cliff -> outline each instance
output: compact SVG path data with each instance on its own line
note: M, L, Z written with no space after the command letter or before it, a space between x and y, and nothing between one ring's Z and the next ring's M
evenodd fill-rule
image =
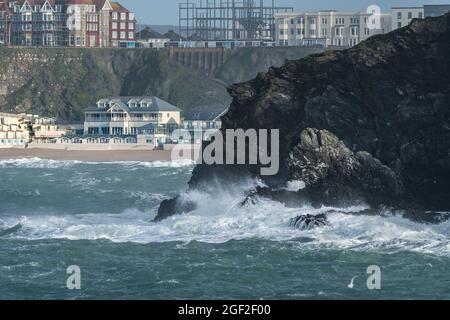
M227 63L208 77L201 71L185 67L171 60L167 50L131 49L86 49L64 48L0 48L0 111L33 112L48 116L54 116L69 121L83 119L82 109L93 104L101 97L115 95L156 95L186 110L214 106L221 110L229 105L231 99L225 87L234 82L248 80L261 71L265 71L270 65L281 65L284 61L281 56L302 57L313 51L300 49L266 50L257 54L258 60L244 59L247 77L238 71L244 66L239 61L247 56L252 57L260 48L252 48L242 51L238 50L229 55Z
M443 17L412 21L411 25L385 35L375 36L351 49L312 55L304 59L288 62L280 68L273 68L250 81L230 86L229 91L233 98L229 112L223 117L223 128L257 128L280 129L280 173L271 177L260 177L268 186L252 192L250 196L257 195L282 200L308 201L314 204L344 205L363 201L375 207L383 205L412 210L450 210L450 13ZM260 166L240 166L200 165L195 168L190 184L191 189L203 188L213 176L222 181L236 183L246 176L257 177ZM183 210L169 212L171 208L181 208L165 201L160 209L160 216L166 216ZM301 183L299 190L289 191L283 190L292 180Z

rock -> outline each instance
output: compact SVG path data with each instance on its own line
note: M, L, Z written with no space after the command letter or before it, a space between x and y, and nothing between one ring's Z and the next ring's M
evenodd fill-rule
M403 192L402 184L393 170L365 152L354 153L345 146L344 142L339 140L336 136L326 130L307 128L300 135L298 143L294 146L289 154L287 161L288 172L291 180L301 180L306 185L301 190L303 195L307 194L312 203L317 205L326 204L342 206L359 201L363 201L376 204L382 202L386 203Z
M256 189L252 189L254 190L249 191L246 196L244 200L240 205L243 207L250 207L256 205L258 202L258 190Z
M171 199L165 200L161 203L156 216L153 222L159 222L171 216L178 214L186 213L195 210L196 204L193 202L185 200L178 196L178 197Z
M295 228L302 230L311 230L320 227L324 227L328 225L328 220L326 216L327 215L322 214L318 215L312 215L306 214L308 215L303 215L295 217L296 218L291 219L289 226Z
M450 112L450 13L440 17L416 20L409 26L384 35L375 36L348 50L331 51L288 62L284 66L261 73L253 80L231 86L228 91L234 99L228 111L222 118L222 130L237 128L271 128L280 130L280 172L275 176L259 176L267 188L257 191L272 199L288 197L292 200L309 201L315 205L325 204L339 206L365 201L375 208L386 205L420 217L424 211L450 212ZM261 166L217 166L199 165L194 171L190 186L193 189L209 184L212 178L216 181L238 181L242 175L258 178ZM289 181L301 181L306 185L296 192L284 193L280 191L285 188Z

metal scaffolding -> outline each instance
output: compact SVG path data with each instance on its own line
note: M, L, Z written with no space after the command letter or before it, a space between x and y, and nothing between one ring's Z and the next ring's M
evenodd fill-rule
M274 14L281 12L293 12L293 7L280 7L275 5L276 0L195 0L191 1L187 0L179 5L179 29L182 36L188 38L208 41L215 40L251 40L274 41L275 25Z

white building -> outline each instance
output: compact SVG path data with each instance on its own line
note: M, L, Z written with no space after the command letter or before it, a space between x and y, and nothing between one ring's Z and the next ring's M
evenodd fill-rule
M392 19L392 31L409 25L413 19L421 19L429 17L435 17L446 14L450 11L450 4L443 5L427 5L416 7L394 7L391 9Z
M424 17L424 7L393 7L391 12L392 14L392 30L395 30L409 25L412 20L416 18L423 19Z
M156 146L166 142L174 130L179 128L181 124L181 109L157 97L151 97L142 96L138 97L112 97L104 98L98 101L96 106L85 109L84 134L92 139L100 137L115 139L120 139L125 138L134 143L138 140L148 143L152 143Z
M221 112L213 111L193 111L187 114L183 120L183 128L189 132L192 141L178 141L181 143L190 143L199 144L208 137L206 136L216 131L221 129L222 125L221 117L229 110L225 108L225 110Z
M326 46L351 47L357 44L373 35L386 33L391 31L391 14L385 14L374 15L364 12L317 11L317 12L280 13L275 14L276 38L277 45L284 46L308 46L315 45Z

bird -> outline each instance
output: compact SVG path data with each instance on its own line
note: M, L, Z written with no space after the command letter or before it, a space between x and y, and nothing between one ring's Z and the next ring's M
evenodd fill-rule
M348 284L348 288L353 289L354 287L354 280L358 277L356 276L354 277L353 277L349 285Z

